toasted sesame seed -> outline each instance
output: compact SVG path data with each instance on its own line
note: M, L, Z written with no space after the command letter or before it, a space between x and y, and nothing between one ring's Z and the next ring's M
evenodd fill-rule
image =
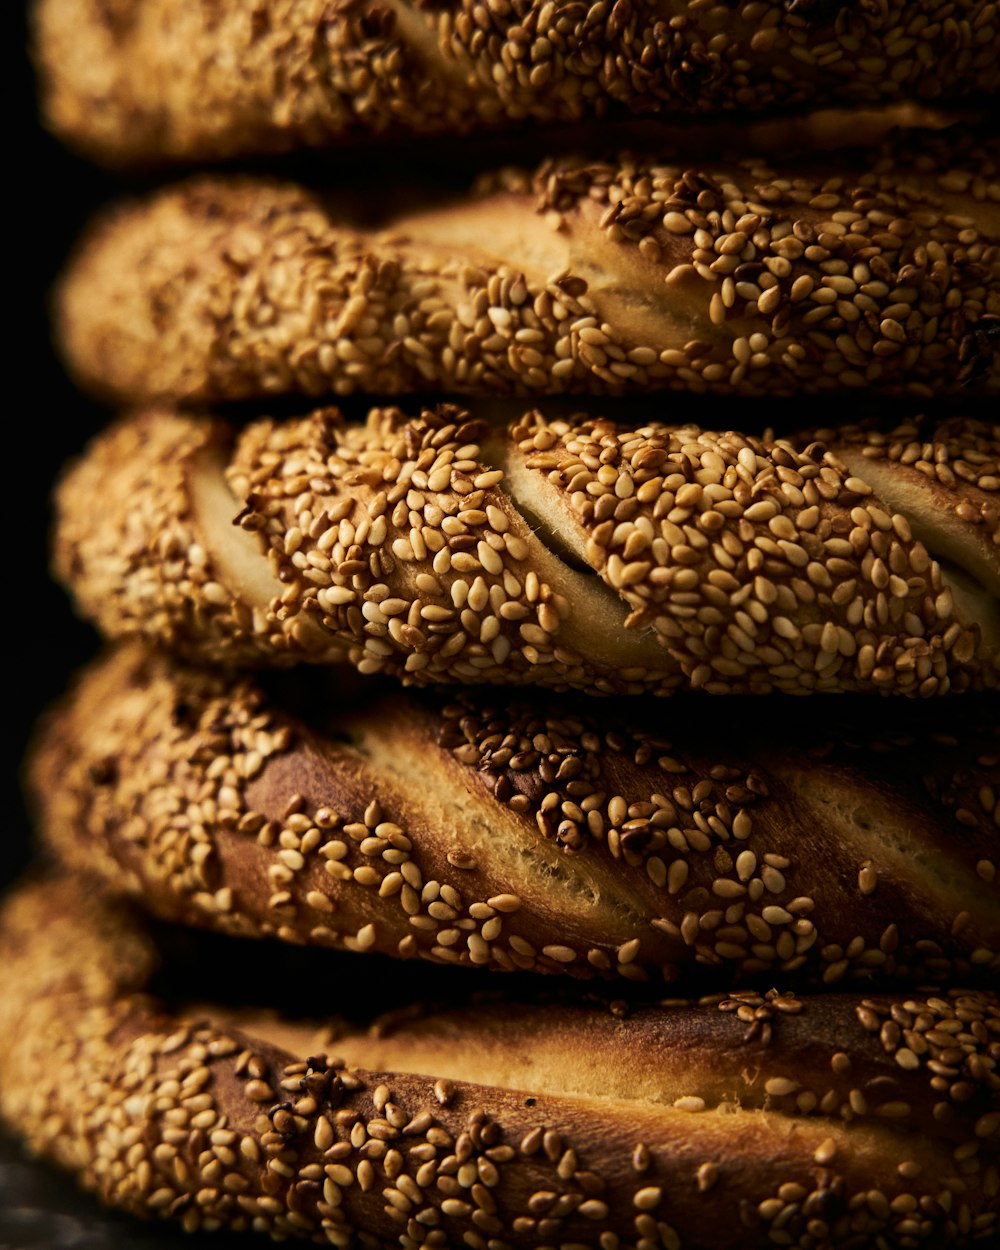
M662 1189L657 1186L646 1186L636 1192L633 1198L633 1203L636 1208L642 1211L650 1211L656 1208L662 1200L663 1194Z

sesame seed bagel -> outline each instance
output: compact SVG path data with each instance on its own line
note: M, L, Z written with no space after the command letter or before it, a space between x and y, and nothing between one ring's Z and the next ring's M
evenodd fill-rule
M144 994L157 954L133 921L60 881L27 886L8 900L0 919L0 1109L34 1149L71 1170L106 1202L134 1213L177 1219L190 1231L227 1227L342 1246L597 1246L745 1250L780 1245L860 1249L986 1245L996 1232L1000 1005L991 993L958 990L864 999L846 995L810 1000L775 993L617 1012L596 1006L483 1005L395 1023L335 1041L365 1065L314 1048L305 1029L243 1014L238 1026L210 1007L180 1015Z
M476 197L453 206L397 218L382 232L346 226L320 197L288 183L203 177L110 212L92 230L62 284L58 315L65 356L82 382L114 397L213 400L279 394L391 394L442 389L460 393L647 393L651 388L773 397L866 389L915 396L1000 392L1000 355L994 350L1000 315L1000 191L997 138L955 129L908 132L877 147L822 160L670 163L643 156L612 161L548 160L534 174L507 172L485 182Z
M365 674L386 673L412 683L532 684L602 693L670 693L682 687L721 693L868 691L926 696L1000 685L1000 428L969 419L914 419L893 427L851 427L818 444L808 432L779 441L656 423L626 427L584 414L549 419L533 410L503 427L449 404L411 418L397 409L373 409L365 426L346 425L328 408L296 421L251 423L236 440L223 422L152 409L106 431L61 485L55 564L85 613L110 636L140 636L200 661L225 664L348 661Z
M500 970L676 982L696 970L699 986L745 984L776 976L802 984L995 977L1000 967L1000 906L996 843L1000 789L1000 726L974 695L946 715L930 704L881 713L877 729L856 705L789 725L788 704L755 706L753 742L746 742L745 720L719 704L679 705L671 729L645 704L631 704L614 717L585 700L542 704L471 694L428 697L355 691L336 681L267 691L251 679L175 667L135 646L110 655L83 677L73 695L50 717L30 770L41 830L56 856L165 918L230 933Z
M880 105L903 99L944 99L1000 91L1000 28L995 7L966 0L894 0L875 6L793 0L706 5L650 0L569 4L541 0L428 3L417 0L264 0L219 0L210 7L193 0L41 0L37 17L39 55L48 121L60 136L101 159L112 161L214 157L322 145L353 135L390 132L447 133L538 123L572 123L613 116L763 111L837 103Z

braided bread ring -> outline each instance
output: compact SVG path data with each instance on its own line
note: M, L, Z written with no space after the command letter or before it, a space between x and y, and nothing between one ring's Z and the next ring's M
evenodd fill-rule
M47 882L14 896L4 908L0 940L5 992L0 999L0 1108L34 1148L72 1170L107 1202L136 1213L174 1217L190 1231L223 1226L377 1250L400 1245L563 1245L763 1250L780 1228L791 1244L808 1245L822 1223L825 1245L839 1247L973 1246L996 1230L997 1006L995 995L958 991L861 1000L843 995L814 1002L775 995L648 1012L621 1021L596 1010L545 1013L512 1005L509 1015L539 1037L539 1063L530 1070L477 1035L476 1016L444 1018L437 1030L402 1024L371 1049L407 1062L408 1035L441 1075L351 1068L312 1050L289 1050L222 1021L171 1016L142 994L154 952L129 919L83 899L66 883ZM624 1091L604 1074L610 1055L638 1076ZM478 1083L446 1075L456 1062L474 1070Z
M999 730L973 695L950 727L938 708L883 710L878 729L857 730L858 707L825 713L821 731L779 706L753 705L753 742L746 743L746 719L712 703L680 707L668 732L660 715L632 706L617 719L569 700L544 703L476 696L387 697L310 679L306 708L295 713L252 681L180 668L133 646L107 658L51 718L31 768L41 827L52 849L74 870L98 875L160 916L225 932L492 969L673 982L696 973L700 986L781 975L785 983L978 978L1000 969L995 803Z
M62 485L55 562L84 610L111 636L139 635L212 664L351 661L363 673L385 672L412 682L527 683L599 693L668 693L684 686L720 694L862 690L927 696L1000 683L1000 438L995 427L969 420L915 420L881 433L875 426L834 433L829 451L805 434L777 442L655 423L627 429L586 415L550 420L532 411L504 430L445 404L417 418L376 408L364 427L345 426L328 410L294 422L251 424L232 451L222 423L149 411L106 432Z
M470 203L398 219L382 234L344 227L318 197L288 184L202 178L110 214L92 232L63 282L60 305L61 334L69 363L85 383L120 397L238 398L280 393L389 394L442 389L458 393L644 393L654 389L775 396L871 389L914 396L1000 391L1000 357L994 350L1000 307L1000 191L996 140L950 131L922 132L831 162L672 163L641 156L612 162L548 161L532 175L507 173Z
M890 0L877 6L790 0L694 6L674 0L620 0L616 3L454 2L429 4L420 0L217 0L209 7L195 0L43 0L37 18L45 103L51 125L64 138L107 161L216 157L319 145L373 132L463 133L477 127L511 128L533 123L572 123L615 116L784 110L831 103L880 105L902 99L931 100L997 92L999 31L995 9L967 0Z

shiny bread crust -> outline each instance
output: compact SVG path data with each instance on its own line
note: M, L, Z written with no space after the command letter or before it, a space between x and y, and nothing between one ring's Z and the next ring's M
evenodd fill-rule
M31 774L42 834L57 857L163 918L234 934L508 972L528 971L642 983L757 984L770 977L813 986L935 980L988 981L1000 968L996 832L1000 739L989 706L971 697L941 712L935 704L872 718L856 703L817 719L749 704L680 704L669 722L646 706L612 710L582 700L541 703L486 694L380 695L336 680L290 689L298 708L251 679L185 669L133 646L106 656L51 715L36 745Z
M556 1027L576 1017L561 1066L599 1054L610 1032L645 1063L688 1091L669 1104L608 1097L602 1086L550 1094L544 1067L515 1088L449 1078L447 1045L439 1073L358 1069L327 1053L290 1051L203 1012L188 1020L143 995L155 950L129 919L66 884L49 881L23 888L4 905L0 937L5 992L0 998L0 1109L33 1149L70 1169L106 1202L134 1213L176 1219L189 1231L228 1227L345 1246L569 1245L749 1250L780 1244L811 1248L820 1232L830 1247L972 1246L987 1243L997 1229L998 1005L994 994L959 989L882 998L719 998L694 1006L648 1008L620 1020L601 1008L555 1011ZM461 1026L463 1052L477 1028L474 1007ZM397 1022L399 1044L421 1025ZM511 1015L529 1024L532 1010L512 1005Z

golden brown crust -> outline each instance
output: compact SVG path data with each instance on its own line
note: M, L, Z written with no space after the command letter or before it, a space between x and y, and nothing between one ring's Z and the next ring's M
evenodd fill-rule
M426 2L415 0L260 0L253 4L230 0L207 7L195 0L44 0L38 11L38 50L49 122L62 136L104 161L215 157L327 144L352 135L391 132L450 133L537 123L568 123L615 116L729 112L750 113L834 103L880 105L904 98L931 100L993 92L1000 88L996 56L1000 32L994 7L967 0L891 0L878 6L764 0L717 5L641 0L585 4Z
M34 760L33 781L44 835L61 858L164 917L228 932L500 970L675 981L693 973L716 985L771 976L804 983L984 977L1000 969L996 837L1000 742L989 708L967 699L963 711L902 713L890 727L845 730L859 709L828 713L822 731L783 711L753 710L754 742L742 742L744 715L727 730L725 705L681 706L670 733L639 707L630 710L627 728L605 712L468 695L435 701L316 686L302 714L291 713L252 682L172 667L134 647L109 656L51 718Z
M994 332L1000 312L998 164L995 140L952 130L921 132L830 162L684 162L625 156L613 162L547 161L533 174L504 174L470 204L399 218L382 234L345 227L316 196L287 184L205 178L167 190L145 203L121 207L95 227L65 279L60 298L61 334L68 359L82 381L118 397L212 399L284 393L387 394L443 389L464 393L637 393L657 389L777 396L867 388L922 397L943 392L998 393L1000 372Z
M345 426L330 409L293 422L251 424L232 449L220 423L160 411L143 414L107 432L62 485L55 563L85 611L111 636L139 636L215 664L349 661L365 674L384 672L414 683L525 683L606 693L668 693L683 686L720 694L860 690L927 696L999 684L1000 626L997 609L1000 438L994 426L972 420L926 421L848 429L826 448L807 433L776 441L649 422L628 428L583 414L553 420L531 411L504 431L453 405L442 405L413 419L396 409L373 409L366 426ZM904 484L900 511L838 457L912 439L920 428L913 466L891 461L891 481Z
M754 1250L780 1243L806 1250L819 1234L829 1247L967 1246L990 1239L996 1223L998 1005L994 995L959 991L878 1000L832 999L817 1003L780 996L639 1013L635 1020L611 1021L597 1013L556 1013L554 1035L576 1015L572 1057L600 1058L610 1027L655 1070L648 1039L655 1036L689 1090L676 1106L612 1097L602 1088L550 1093L543 1069L524 1088L346 1067L324 1055L297 1055L221 1022L173 1017L139 994L134 964L121 977L112 933L136 942L130 922L80 898L66 883L45 882L7 902L0 937L5 992L0 998L0 1106L33 1148L70 1168L106 1201L131 1211L179 1219L189 1230L222 1226L364 1246L465 1244L479 1250L492 1238L510 1246L598 1245L630 1250L671 1247ZM827 1085L832 1097L796 1106L791 1088L801 1080L800 1093ZM728 1073L736 1098L725 1111L715 1098ZM96 986L88 968L95 962L111 970L108 985ZM422 1037L420 1023L397 1027L397 1042ZM466 1041L476 1036L474 1014L457 1026ZM448 1042L434 1056L448 1062Z
M253 588L237 581L225 590L216 579L219 558L211 551L218 542L201 517L217 523L225 536L235 511L217 516L209 501L199 513L193 506L192 477L203 464L220 474L229 454L232 432L221 422L202 421L166 410L154 410L138 420L119 423L92 443L90 453L74 469L60 490L61 537L56 540L55 563L59 577L70 583L86 582L83 603L103 606L104 621L119 620L129 634L144 620L140 631L163 646L184 651L193 635L203 639L202 653L210 662L237 665L253 662L260 654L259 636L269 637L276 652L287 646L282 630L268 627L266 615L239 608L238 599L255 597ZM103 524L113 518L110 532Z
M857 476L866 480L892 511L906 515L914 535L930 544L939 560L948 562L952 577L958 567L980 583L995 603L1000 601L1000 479L997 456L1000 425L971 425L960 418L938 419L925 417L902 421L892 429L876 430L871 424L813 431L813 437L834 445L836 458Z
M940 1062L950 1033L933 1031L927 1050L922 1049L913 1025L933 994L858 997L856 993L799 996L772 991L708 995L696 1002L675 998L659 1004L628 1005L627 1001L567 998L536 1003L501 993L477 995L472 1005L434 1001L387 1013L365 1029L336 1023L319 1029L318 1036L349 1064L441 1076L520 1089L671 1107L695 1115L710 1110L777 1111L787 1114L830 1116L849 1123L873 1117L894 1122L895 1127L959 1141L1000 1096L1000 1074L984 1068L965 1106L940 1104L946 1083L931 1084L908 1103L901 1096L899 1072L919 1069L906 1050ZM264 1020L261 1028L287 1030L288 1022ZM950 1080L968 1079L968 1072L957 1072Z

